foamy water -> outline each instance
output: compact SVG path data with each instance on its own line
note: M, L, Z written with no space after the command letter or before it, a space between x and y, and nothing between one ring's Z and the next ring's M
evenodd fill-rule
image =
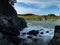
M28 43L30 45L41 45L39 44L43 45L47 45L49 42L54 36L54 29L49 28L45 28L38 25L34 25L34 27L31 23L27 23L28 27L24 28L21 32L20 30L20 35L18 37L25 39L24 42ZM36 35L36 36L32 34L32 35L27 34L31 31L33 30L38 31L40 32ZM39 42L34 42L34 39L37 39L38 41ZM32 39L28 38L29 35L30 37L31 35ZM48 32L47 33L47 31L48 31ZM44 34L41 34L42 33Z

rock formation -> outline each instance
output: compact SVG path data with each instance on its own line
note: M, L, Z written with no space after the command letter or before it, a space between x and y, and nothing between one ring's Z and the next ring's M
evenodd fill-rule
M26 22L23 18L19 18L17 17L17 13L15 9L14 9L12 5L15 3L13 1L15 0L11 1L13 0L0 0L0 33L2 33L4 39L5 39L9 42L15 45L19 45L19 43L21 40L21 39L17 37L20 33L19 31L26 27L27 27Z
M54 38L50 41L48 45L60 45L60 25L56 25L55 28L55 33Z

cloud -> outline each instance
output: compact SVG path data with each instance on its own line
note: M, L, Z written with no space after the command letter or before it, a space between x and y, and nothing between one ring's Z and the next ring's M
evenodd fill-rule
M60 0L17 0L17 3L15 5L15 9L18 11L16 12L21 14L22 13L31 13L38 14L42 14L55 13L55 14L59 13L60 15L59 10L60 12Z
M37 14L37 12L41 12L42 11L38 9L37 11L37 9L27 8L22 7L18 6L14 6L18 14L20 14L31 13Z
M22 2L26 4L35 4L39 6L40 8L44 8L50 5L60 5L60 0L44 0L46 1L42 0L17 0L17 2Z
M38 6L35 4L28 4L21 2L20 3L19 2L17 6L28 8L33 8L38 9Z

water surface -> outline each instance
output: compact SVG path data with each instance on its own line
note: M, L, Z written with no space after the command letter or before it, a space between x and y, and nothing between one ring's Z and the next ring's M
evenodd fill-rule
M42 26L46 28L55 28L56 25L60 25L60 21L27 21L27 23L31 23L33 25L38 26L36 25Z

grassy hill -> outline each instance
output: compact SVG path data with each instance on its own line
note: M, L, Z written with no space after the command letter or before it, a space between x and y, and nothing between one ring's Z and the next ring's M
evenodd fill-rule
M18 17L21 17L25 19L26 20L60 20L60 16L57 16L54 14L43 15L39 15L31 14L18 14Z

